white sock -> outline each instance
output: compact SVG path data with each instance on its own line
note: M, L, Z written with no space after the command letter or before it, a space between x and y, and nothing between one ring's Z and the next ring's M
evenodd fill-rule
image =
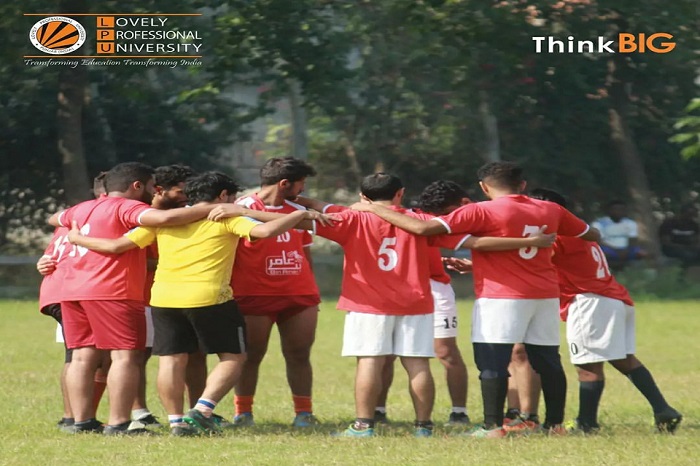
M467 414L467 408L465 407L454 407L453 405L451 413L463 414Z
M149 410L147 409L135 409L137 410L132 410L132 419L137 420L138 420L151 414Z

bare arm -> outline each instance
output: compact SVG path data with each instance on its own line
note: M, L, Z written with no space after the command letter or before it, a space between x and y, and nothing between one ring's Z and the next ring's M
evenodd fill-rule
M208 215L208 220L216 221L235 216L246 216L262 222L270 222L285 217L292 214L284 214L255 210L232 204L219 204ZM337 216L321 214L317 212L309 211L299 211L305 214L294 227L311 231L314 227L312 222L316 220L320 222L324 225L332 226L334 221L338 221Z
M451 257L443 257L442 260L445 265L447 269L455 271L461 274L471 273L473 267L471 261L467 259L462 259Z
M355 210L374 213L384 220L404 230L417 235L429 236L448 233L446 227L438 221L434 220L423 220L402 214L382 205L366 203L356 203L350 207Z
M250 236L257 239L268 238L277 236L297 226L302 219L306 218L308 212L300 210L289 214L281 214L280 218L261 224L255 226L250 232Z
M581 239L588 241L599 242L601 239L601 235L598 229L591 227L590 227L588 231L583 235L580 236Z
M48 221L46 222L55 227L59 227L61 226L58 220L59 220L60 215L65 211L60 211L55 213L47 220Z
M199 204L191 207L162 210L152 209L145 212L141 215L140 220L141 225L156 227L185 225L205 218L219 204ZM242 215L239 213L236 215Z
M71 230L68 235L68 239L71 243L91 250L97 252L108 254L120 254L128 250L139 247L136 244L126 237L122 237L114 239L86 237L81 234L76 222L74 220Z
M547 234L543 231L547 228L543 225L537 233L531 236L522 238L512 237L477 237L471 236L463 243L461 247L470 249L486 251L498 251L519 249L525 247L529 247L546 248L551 247L556 239L556 233Z
M44 255L37 261L37 269L42 276L49 275L55 271L56 267L57 261L51 258L51 256Z
M294 202L307 208L307 209L311 209L315 210L319 212L323 212L326 207L333 204L319 200L305 197L299 195L294 201Z

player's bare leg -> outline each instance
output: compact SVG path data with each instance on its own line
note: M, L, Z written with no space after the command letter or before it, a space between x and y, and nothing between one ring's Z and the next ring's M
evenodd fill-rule
M511 364L508 369L511 371L511 378L514 378L518 396L520 413L522 417L527 419L531 416L537 416L541 389L541 382L540 377L533 369L529 362L524 344L515 344L511 356Z
M256 390L260 365L266 353L273 324L273 320L266 316L245 316L246 328L246 344L247 357L243 364L241 376L236 385L234 402L235 402L236 414L234 425L243 426L252 425L253 400Z
M672 433L676 430L682 419L682 415L668 404L658 387L650 371L632 354L621 360L609 361L611 365L623 374L627 376L629 379L648 401L651 406L654 413L657 428L662 432L667 432Z
M94 376L102 356L102 352L93 347L86 347L74 349L72 361L68 367L66 375L66 387L71 407L74 417L76 423L84 422L94 418L95 414L93 406Z
M146 368L151 355L151 348L149 346L141 352L139 364L139 381L137 391L137 395L132 406L132 419L146 426L161 427L161 425L155 417L149 410L147 405L146 394L147 379Z
M193 408L204 391L208 372L207 369L207 358L205 354L200 351L197 351L188 355L187 365L186 370L185 383L188 395L189 407Z
M189 357L188 353L182 353L178 354L159 356L159 365L157 379L157 387L160 399L166 411L169 416L179 415L182 416L184 412L184 404L185 378Z
M416 416L416 428L423 428L432 431L432 426L431 417L434 404L435 394L435 389L434 382L430 368L430 362L429 358L412 357L400 357L401 363L407 372L409 381L409 390L413 403Z
M142 355L140 350L111 350L112 363L108 375L108 379L107 386L109 390L110 412L108 425L113 426L120 425L129 421L131 408L137 393L139 380L139 368Z
M394 374L394 363L397 357L392 355L393 356L386 356L386 360L382 372L382 386L375 409L374 418L375 422L380 423L388 423L386 408L389 391L393 382Z
M450 424L457 424L459 423L468 424L469 420L466 409L468 372L460 351L457 345L456 337L451 337L447 338L436 338L434 341L434 348L436 357L441 363L445 369L445 372L448 390L452 404L452 411L450 415ZM462 421L458 423L458 419Z
M66 386L66 377L70 363L65 363L62 370L60 382L64 408L63 413L63 420L61 421L67 420L74 419L73 413L71 409L69 396L68 395L68 390Z
M519 419L520 411L520 401L517 382L517 379L514 375L516 370L512 361L511 362L508 367L508 371L511 375L508 380L507 403L507 408L504 419L504 423Z
M375 356L373 357L357 357L357 364L355 382L355 392L356 416L358 420L373 420L374 412L382 385L382 373L386 360L386 356Z

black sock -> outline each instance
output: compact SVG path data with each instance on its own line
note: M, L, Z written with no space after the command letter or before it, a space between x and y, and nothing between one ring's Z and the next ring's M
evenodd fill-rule
M512 420L514 420L521 416L520 415L520 410L517 408L508 408L504 416L504 418Z
M548 368L548 370L544 370L540 373L542 385L543 396L546 408L545 421L545 426L551 427L552 425L563 424L565 408L567 384L565 374L562 368Z
M370 428L374 428L375 423L374 419L358 418L357 417L355 421L353 424L353 428L356 430L364 430Z
M427 428L425 429L433 430L434 425L432 421L415 421L414 423L414 427L417 428Z
M648 401L652 407L654 413L658 413L670 407L669 406L660 391L651 374L645 366L641 366L632 370L627 376L629 379Z
M503 416L505 403L508 387L508 378L503 377L499 378L481 379L481 385L484 415L484 427L487 429L492 429L496 427L501 427L503 423Z
M604 388L605 383L604 380L589 382L579 382L579 410L577 420L580 426L584 427L598 427L597 416L599 404Z

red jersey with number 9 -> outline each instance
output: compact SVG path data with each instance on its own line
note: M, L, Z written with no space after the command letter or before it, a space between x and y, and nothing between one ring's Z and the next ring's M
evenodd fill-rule
M292 229L276 237L252 242L242 239L237 249L231 281L235 296L296 296L319 295L313 272L305 254L304 248L312 245L312 239L308 230ZM256 194L239 199L236 203L254 210L285 214L306 208L289 201L280 206L267 206Z
M547 225L546 233L556 232L564 236L580 236L586 233L589 228L587 224L556 203L532 199L523 195L507 195L494 200L466 205L445 216L435 219L445 225L450 233L470 233L475 236L510 237L527 237L537 232L541 227ZM553 249L529 247L506 251L480 251L476 250L472 251L474 285L476 297L512 299L543 299L560 297L556 270L551 259Z
M341 294L337 306L340 310L383 315L406 315L429 314L433 312L433 302L429 281L430 271L427 259L431 249L427 237L416 236L394 226L371 213L355 211L341 206L328 206L325 213L336 213L341 220L330 227L315 222L317 235L337 242L345 251ZM396 211L427 220L431 216L418 214L398 207L391 207Z
M562 237L558 236L554 246L553 262L556 267L559 279L560 293L560 313L562 320L566 320L570 303L577 294L590 293L622 301L628 305L633 306L633 302L626 288L616 281L610 272L605 256L600 247L597 243L583 240L579 238Z
M144 300L144 286L146 278L146 251L136 248L119 255L98 253L72 244L62 260L64 265L62 301L97 300ZM107 196L81 203L63 212L58 219L62 226L70 227L72 221L76 221L83 235L102 238L119 238L135 227L140 225L140 216L151 207L145 203L125 198Z
M64 255L69 252L72 246L67 239L67 235L70 229L63 227L57 227L55 230L50 242L44 253L43 257L48 257L55 261L57 266L56 270L51 274L44 276L40 287L39 296L39 308L42 309L46 306L62 302L62 284L63 267L58 267Z

